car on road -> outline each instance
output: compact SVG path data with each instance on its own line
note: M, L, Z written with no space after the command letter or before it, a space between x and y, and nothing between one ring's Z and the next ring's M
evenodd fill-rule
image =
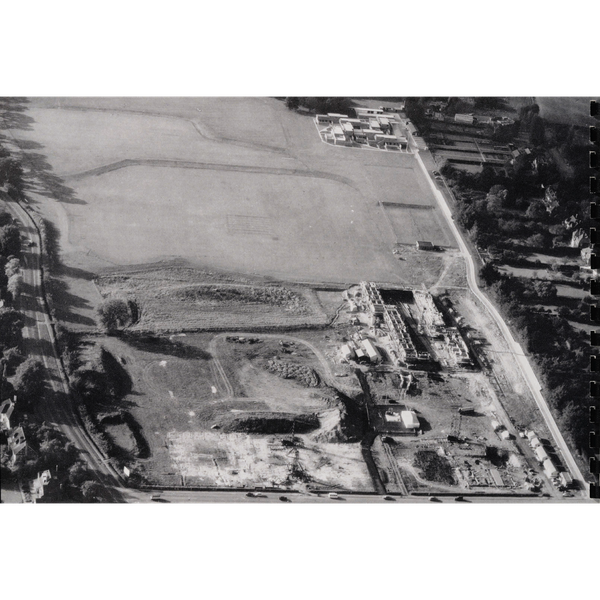
M395 501L395 498L389 495L385 495L384 497L383 495L383 500L386 501Z
M247 497L255 497L255 493L253 492L248 492L244 495Z
M461 502L464 501L464 497L462 496L458 496L453 499L457 502Z
M338 493L332 492L328 494L328 497L331 499L339 499L340 497Z
M432 502L440 502L442 501L438 498L434 496L433 496L429 498L429 501Z
M285 502L291 502L291 501L288 497L284 496L280 496L279 499L280 501Z

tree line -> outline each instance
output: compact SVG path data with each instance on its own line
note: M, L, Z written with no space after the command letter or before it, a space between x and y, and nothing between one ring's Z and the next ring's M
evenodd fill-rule
M440 170L452 187L457 203L455 210L457 221L480 249L487 251L492 258L481 270L480 275L489 293L511 325L532 359L546 398L570 446L585 456L589 455L588 424L591 402L589 394L589 337L586 333L574 328L567 319L588 323L591 297L571 301L557 299L556 285L549 281L513 277L498 270L497 265L504 262L524 264L526 256L536 251L563 257L578 255L580 251L568 247L573 232L589 230L588 144L584 131L575 127L545 122L536 104L529 104L518 111L517 123L520 148L528 148L530 152L521 152L501 170L486 166L478 173L465 172L446 162ZM574 280L573 285L583 285L577 270L566 265L556 265L551 268ZM557 311L541 308L538 305L561 304ZM528 262L529 268L536 268L534 263Z

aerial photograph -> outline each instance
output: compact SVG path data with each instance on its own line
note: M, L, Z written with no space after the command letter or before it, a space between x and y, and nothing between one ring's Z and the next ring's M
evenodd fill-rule
M590 236L590 118L591 97L255 97L8 97L0 98L0 443L1 499L3 504L217 503L405 504L579 504L596 502L590 433L591 280L597 275Z

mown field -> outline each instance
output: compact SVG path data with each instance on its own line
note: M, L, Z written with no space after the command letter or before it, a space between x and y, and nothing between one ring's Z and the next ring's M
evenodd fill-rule
M61 203L55 217L70 253L69 260L84 270L87 258L92 266L101 261L118 265L143 263L178 256L194 263L300 281L353 282L364 278L392 282L416 280L409 261L401 264L390 254L394 242L413 243L422 237L444 239L444 222L436 217L437 207L427 211L426 220L419 211L408 210L391 226L380 203L394 201L416 205L435 204L412 155L355 151L327 146L319 141L310 117L291 112L275 99L176 98L172 99L64 98L31 100L27 110L29 126L16 132L34 170L40 173L49 197Z

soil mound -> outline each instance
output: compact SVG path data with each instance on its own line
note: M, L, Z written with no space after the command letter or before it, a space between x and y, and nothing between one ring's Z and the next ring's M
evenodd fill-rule
M236 432L241 433L278 434L307 433L319 427L319 419L316 414L306 414L300 415L288 413L266 414L255 413L251 414L247 414L242 415L230 416L224 418L220 423L223 432L228 433Z
M305 387L318 387L320 383L320 379L317 373L311 368L304 365L300 365L277 359L270 359L267 364L267 370L272 373L284 379L293 379Z

